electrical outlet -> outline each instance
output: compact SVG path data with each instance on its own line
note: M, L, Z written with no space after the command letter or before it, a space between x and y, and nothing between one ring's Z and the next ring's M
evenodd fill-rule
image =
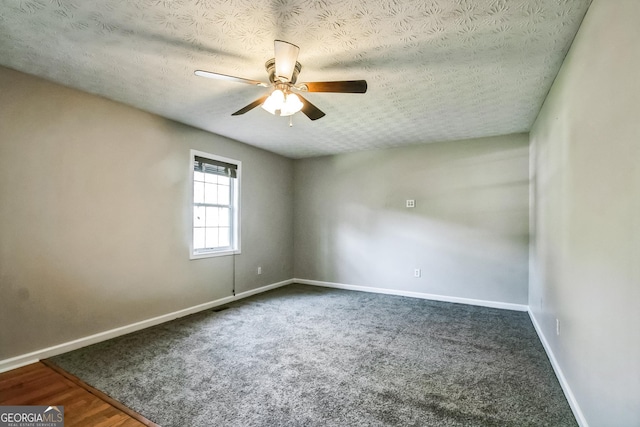
M415 200L411 199L407 199L409 200L406 200L406 207L409 208L414 208L415 206Z
M557 335L560 335L559 324L559 319L556 318L556 331Z
M414 277L417 278L421 277L421 269L414 269Z
M257 274L260 275L262 274L262 268L260 265L257 269Z

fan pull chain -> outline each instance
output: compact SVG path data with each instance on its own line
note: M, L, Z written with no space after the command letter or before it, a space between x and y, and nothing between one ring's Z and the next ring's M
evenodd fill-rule
M289 118L289 127L292 127L293 126L292 121L292 119L293 115L290 115Z

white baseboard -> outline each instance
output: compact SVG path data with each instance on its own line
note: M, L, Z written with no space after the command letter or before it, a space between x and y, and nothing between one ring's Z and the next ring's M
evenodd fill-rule
M292 279L280 282L247 291L231 296L226 297L173 312L131 324L109 330L71 341L0 361L0 373L18 368L38 361L47 358L110 339L153 326L228 303L293 283Z
M279 282L269 285L247 291L236 294L235 297L231 297L235 300L246 298L250 296L268 291L274 289L294 283L293 279L289 279L284 281Z
M528 310L529 316L533 324L539 338L549 359L567 400L571 408L575 418L580 427L589 427L585 417L567 381L543 332L534 315L531 310Z
M528 305L500 302L465 298L415 292L390 289L353 285L304 279L293 279L291 283L297 283L310 285L350 290L410 297L438 301L464 304L517 311L528 311Z

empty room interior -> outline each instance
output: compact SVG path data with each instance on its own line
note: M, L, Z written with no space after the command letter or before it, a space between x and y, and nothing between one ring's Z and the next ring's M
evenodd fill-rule
M374 426L640 426L640 0L508 0L346 1L270 0L138 1L6 0L0 6L0 409L15 405L63 406L66 425ZM101 410L78 403L85 392L102 402Z

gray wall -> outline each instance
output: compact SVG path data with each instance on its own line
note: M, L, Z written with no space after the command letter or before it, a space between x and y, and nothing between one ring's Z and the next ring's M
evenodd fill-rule
M242 254L236 256L236 283L240 292L292 278L292 160L157 117L92 95L66 88L4 68L0 72L0 360L231 295L233 271L232 257L189 260L190 216L189 149L196 149L243 161L242 191ZM263 267L263 275L255 274L258 265Z
M294 168L295 277L347 284L520 304L527 304L528 260L528 211L529 199L528 165L529 159L527 134L506 136L337 155L296 161ZM416 208L405 208L405 199L416 199ZM422 278L413 278L414 268L422 269Z
M530 306L589 426L640 426L640 78L640 2L636 0L594 0L531 133L534 204L533 224L536 236L532 249L530 288ZM556 335L556 318L559 322L560 335Z

